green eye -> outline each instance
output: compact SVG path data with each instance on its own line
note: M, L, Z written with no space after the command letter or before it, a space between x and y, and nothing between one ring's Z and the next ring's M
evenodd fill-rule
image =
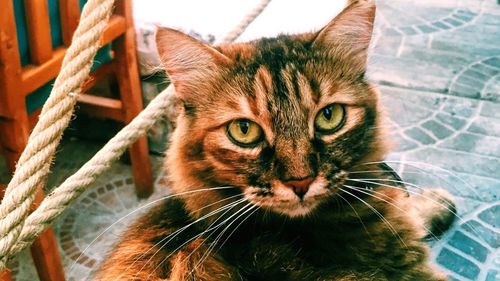
M261 127L254 122L246 119L239 119L231 121L228 125L227 132L229 137L232 142L240 146L247 147L255 146L259 142L262 140L263 134Z
M343 126L345 119L345 110L343 106L339 104L331 104L321 110L317 115L315 119L315 126L316 130L322 134L332 134Z

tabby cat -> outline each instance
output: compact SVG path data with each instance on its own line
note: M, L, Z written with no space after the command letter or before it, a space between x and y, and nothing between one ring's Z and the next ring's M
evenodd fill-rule
M126 232L96 274L95 280L140 280L203 281L246 280L250 281L301 280L447 280L445 276L428 263L429 250L424 239L446 228L453 221L454 206L449 195L441 189L427 189L419 195L409 196L398 177L382 161L390 148L383 130L383 117L376 88L365 79L368 49L373 29L375 6L374 1L360 0L351 4L319 32L262 39L248 43L229 44L212 47L172 29L160 29L157 34L157 42L164 67L176 90L179 112L167 154L166 167L172 189L177 196L167 199L138 220Z

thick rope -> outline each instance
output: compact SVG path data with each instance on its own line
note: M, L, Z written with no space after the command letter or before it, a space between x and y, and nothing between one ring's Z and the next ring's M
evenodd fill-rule
M111 164L121 156L129 146L148 131L154 124L157 121L164 117L169 105L169 101L168 96L173 94L174 88L170 85L166 90L161 93L134 119L114 137L95 155L74 174L67 179L58 187L53 190L33 213L27 218L21 233L16 244L10 251L10 255L14 255L28 246L40 235L51 222L59 216L74 199L84 191L86 187L95 181L99 175L110 168Z
M32 205L37 187L43 185L49 171L51 162L64 130L70 121L77 96L80 92L80 86L87 78L92 64L92 60L99 48L99 39L106 25L112 10L114 0L89 0L82 11L81 21L74 35L73 42L67 52L62 67L51 94L44 106L38 122L30 137L28 144L20 158L14 175L6 190L4 198L0 206L0 270L4 269L8 259L30 245L45 229L49 224L55 220L74 199L84 191L86 187L95 181L97 177L109 168L112 162L121 156L128 147L151 128L157 120L164 116L169 105L169 96L173 94L174 88L170 86L156 97L138 116L114 137L89 161L48 195L34 212L27 216ZM249 16L245 17L241 24L226 37L227 42L236 39L254 18L260 14L271 0L264 0Z
M71 118L76 100L82 84L87 78L95 55L99 48L99 39L110 17L114 0L89 0L82 12L81 21L75 33L72 43L67 52L63 61L61 71L56 80L51 94L43 107L40 119L30 136L28 143L17 164L15 173L6 190L0 208L0 269L4 268L11 248L16 242L22 230L25 219L35 198L36 189L43 185L48 174L51 162L64 130L67 126Z

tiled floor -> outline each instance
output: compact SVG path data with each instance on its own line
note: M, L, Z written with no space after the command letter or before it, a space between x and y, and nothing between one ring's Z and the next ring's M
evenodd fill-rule
M104 174L68 208L53 225L54 230L59 240L59 247L68 280L85 280L101 261L120 233L134 217L161 200L157 200L166 195L168 190L163 182L160 170L162 158L157 156L151 156L156 181L154 194L146 200L138 200L135 193L130 167L121 161L113 165L110 171ZM56 186L73 173L97 151L103 143L91 141L84 141L73 138L67 138L63 141L53 168L53 172L49 177L47 186ZM10 268L14 273L16 281L32 281L37 280L36 273L29 251L27 249L11 262ZM0 173L0 180L4 179L6 175ZM0 172L3 168L0 163Z
M398 146L388 159L406 181L419 186L443 186L457 197L460 218L441 240L432 243L434 261L455 280L500 281L500 7L495 0L419 0L379 0L378 5L377 30L370 62L369 77L380 85L384 104L392 121L388 125ZM126 217L128 213L162 196L167 192L158 174L157 191L151 200L137 202L134 194L128 166L118 163L72 205L54 225L58 237L67 275L70 280L84 280L125 226L140 210ZM73 172L85 159L94 153L100 144L67 140L64 144L50 180L53 185ZM17 280L35 280L28 253L24 253L11 265ZM153 158L157 172L162 159Z
M433 245L433 252L436 262L456 280L500 280L498 273L500 268L500 199L500 141L497 131L491 132L491 125L499 122L500 105L491 102L452 97L447 95L383 86L384 102L388 108L393 121L392 127L394 131L393 135L399 144L398 150L390 155L388 162L396 168L404 180L419 186L441 186L453 193L457 197L459 219L452 230L447 233L442 239Z
M466 0L416 1L385 0L379 1L378 34L370 64L370 77L381 86L384 102L391 116L393 135L400 147L389 158L405 180L420 186L443 186L457 197L460 218L451 231L433 245L433 254L435 262L450 275L450 280L500 280L500 22L500 6L493 0L471 1Z

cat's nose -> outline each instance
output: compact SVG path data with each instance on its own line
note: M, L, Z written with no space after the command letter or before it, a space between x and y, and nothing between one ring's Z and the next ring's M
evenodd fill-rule
M301 179L297 180L292 180L284 181L283 183L288 187L292 189L297 196L301 199L302 199L309 189L310 185L314 180L313 176Z

